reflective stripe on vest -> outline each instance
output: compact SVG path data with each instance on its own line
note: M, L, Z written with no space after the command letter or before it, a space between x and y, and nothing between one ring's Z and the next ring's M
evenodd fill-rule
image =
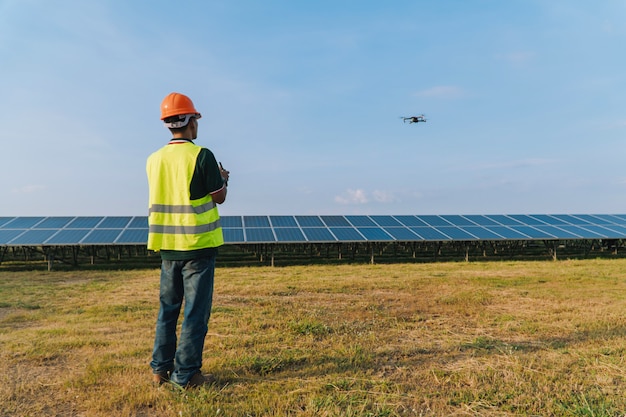
M189 197L189 188L201 147L190 142L167 145L151 155L148 159L146 167L150 191L148 249L153 250L176 250L185 251L219 246L224 243L219 214L215 203L210 195L193 201Z

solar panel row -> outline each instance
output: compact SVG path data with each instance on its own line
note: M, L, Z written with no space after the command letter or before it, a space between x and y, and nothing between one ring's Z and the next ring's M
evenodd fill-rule
M294 243L317 242L321 243L342 242L435 241L511 240L626 239L626 214L573 215L563 214L540 215L368 215L244 216L222 216L222 226L226 243ZM59 245L146 244L148 232L147 216L104 216L100 217L0 217L0 245Z

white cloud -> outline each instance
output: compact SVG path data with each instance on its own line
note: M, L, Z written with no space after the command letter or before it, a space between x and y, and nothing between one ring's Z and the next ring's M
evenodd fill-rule
M382 203L391 203L399 201L396 197L393 192L381 190L375 190L371 192L367 192L362 189L348 189L343 193L335 197L335 202L344 205L357 205L366 204L371 202Z
M348 189L342 194L335 197L335 202L345 205L364 204L368 203L369 199L368 199L364 190L360 189L352 190L354 189Z

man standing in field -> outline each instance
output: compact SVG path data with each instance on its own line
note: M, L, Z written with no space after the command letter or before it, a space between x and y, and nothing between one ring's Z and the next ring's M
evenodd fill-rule
M226 200L229 173L218 164L212 152L193 143L197 137L200 114L189 97L179 93L171 93L161 102L161 119L173 134L169 143L149 156L146 167L149 186L149 224L148 249L160 252L162 260L160 278L160 304L151 366L155 383L160 384L169 381L186 388L196 387L213 382L214 377L201 374L203 347L212 305L215 261L218 247L224 243L217 206ZM181 333L177 344L177 322L183 302L185 306Z

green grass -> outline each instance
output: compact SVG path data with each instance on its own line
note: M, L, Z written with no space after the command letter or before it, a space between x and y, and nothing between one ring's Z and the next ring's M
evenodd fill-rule
M0 271L0 359L4 366L0 379L0 416L383 416L623 416L626 407L626 259L577 261L448 263L381 265L336 265L217 268L213 311L206 340L203 370L218 377L215 386L189 391L151 385L150 359L158 301L158 269L123 271Z

